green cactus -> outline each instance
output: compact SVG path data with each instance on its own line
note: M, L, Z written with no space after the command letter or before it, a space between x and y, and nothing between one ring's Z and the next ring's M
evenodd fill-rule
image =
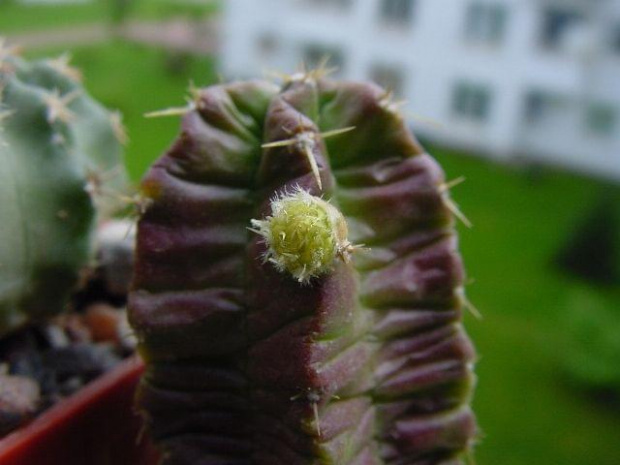
M0 187L0 335L28 320L42 319L61 312L91 258L92 234L95 222L103 220L110 214L114 200L111 196L98 194L120 190L127 180L121 164L121 145L118 140L119 120L86 94L80 83L76 71L68 65L67 57L30 62L13 55L0 42Z
M457 248L450 203L442 170L416 142L384 90L369 84L331 82L313 73L292 76L281 89L261 81L218 85L196 92L183 120L181 137L151 168L142 183L142 193L150 202L139 222L136 265L129 315L147 368L137 399L149 431L163 452L162 464L247 465L349 465L460 464L472 447L477 428L469 404L474 381L472 367L474 351L462 327L463 271ZM357 252L354 244L364 244L368 249Z

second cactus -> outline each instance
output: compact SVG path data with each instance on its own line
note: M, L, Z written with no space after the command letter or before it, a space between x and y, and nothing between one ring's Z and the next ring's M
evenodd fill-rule
M81 274L93 258L93 234L95 221L105 219L111 212L115 199L95 195L101 192L118 192L125 187L126 177L121 159L120 124L116 117L89 96L79 82L77 71L70 67L66 56L53 60L28 61L12 55L0 39L0 200L0 336L27 321L44 319L64 311L71 292L76 288Z

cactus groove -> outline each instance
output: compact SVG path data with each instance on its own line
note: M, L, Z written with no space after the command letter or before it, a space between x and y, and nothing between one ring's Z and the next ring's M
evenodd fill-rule
M474 382L472 367L475 352L461 325L463 272L442 170L414 139L382 88L368 84L335 82L309 75L295 76L280 89L261 81L218 85L200 91L184 117L180 136L167 153L154 163L142 184L143 194L151 200L138 225L137 261L129 314L148 367L137 397L149 432L162 449L164 465L385 465L460 464L472 448L477 427L469 405ZM328 201L346 217L350 243L368 246L349 261L335 259L330 270L303 283L264 259L268 247L263 237L248 230L252 219L263 221L272 214L270 200L298 188Z

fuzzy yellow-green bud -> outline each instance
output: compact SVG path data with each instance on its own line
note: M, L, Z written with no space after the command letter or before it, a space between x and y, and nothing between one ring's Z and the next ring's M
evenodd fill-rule
M346 262L353 247L347 240L347 224L339 210L329 203L299 188L291 194L286 194L272 200L271 205L272 215L263 220L252 220L253 231L261 235L268 246L264 256L265 262L270 262L281 272L288 272L301 283L308 283L311 278L319 276L331 270L337 256Z

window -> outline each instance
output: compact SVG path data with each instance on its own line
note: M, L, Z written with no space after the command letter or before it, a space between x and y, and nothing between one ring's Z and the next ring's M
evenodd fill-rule
M387 90L392 91L396 97L401 98L405 96L404 87L405 89L405 74L401 68L395 66L383 65L377 65L372 67L370 74L370 79Z
M412 19L414 5L413 0L381 0L380 9L380 18L386 23L404 26L410 24Z
M553 9L549 9L544 14L542 28L541 42L544 47L550 50L558 50L563 49L572 31L582 23L583 17L577 12L569 10Z
M616 28L612 31L611 38L611 48L614 53L620 56L620 24L615 27Z
M611 105L605 104L591 104L586 110L586 124L588 131L592 134L600 136L609 136L613 134L616 126L617 115L615 109Z
M491 101L492 97L489 89L482 85L470 83L459 83L454 88L452 100L452 108L453 112L456 116L474 121L482 122L488 119L490 113Z
M502 41L505 33L507 18L507 10L503 5L487 3L478 2L470 4L467 13L465 35L467 40L474 42L487 43L498 43Z
M554 95L541 91L535 90L528 93L525 99L525 118L527 123L537 123L542 121L551 114L558 105L558 100Z
M279 47L279 42L277 38L273 34L269 33L264 33L259 36L256 42L258 49L259 53L263 56L272 56L278 51Z
M567 124L567 118L571 119L574 109L574 103L569 96L551 90L541 89L532 89L525 95L523 116L525 124L531 127L537 126L541 127L550 125L554 127L559 124L563 125Z
M339 48L326 46L319 44L312 44L304 47L303 52L303 64L308 70L317 68L322 65L327 65L328 68L335 68L335 75L341 74L345 66L345 61L343 53Z

